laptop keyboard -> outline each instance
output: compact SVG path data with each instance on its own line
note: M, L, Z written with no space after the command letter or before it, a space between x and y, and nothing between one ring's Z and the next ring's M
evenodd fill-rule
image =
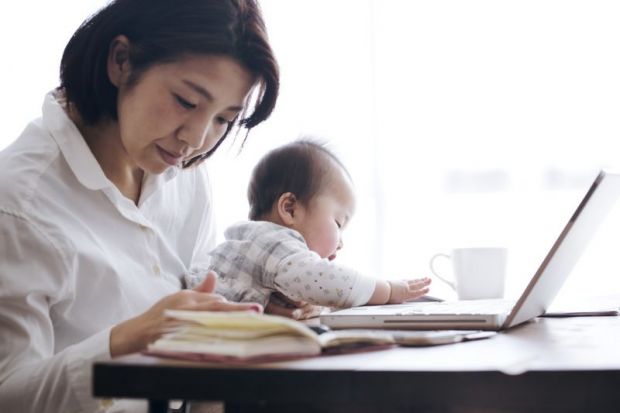
M402 308L401 314L405 315L426 314L444 314L448 315L467 314L477 315L478 314L505 314L509 313L515 303L511 300L499 299L472 300L454 301L432 302L421 302L401 304Z

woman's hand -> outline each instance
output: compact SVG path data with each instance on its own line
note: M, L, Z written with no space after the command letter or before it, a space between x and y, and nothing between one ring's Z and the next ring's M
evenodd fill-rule
M282 316L298 320L301 320L316 317L324 310L324 307L311 304L299 301L294 301L279 293L273 293L265 309L266 313Z
M183 290L165 297L159 301L143 314L114 326L111 331L110 338L110 351L112 358L144 350L148 345L176 326L176 322L168 318L163 314L165 309L216 311L255 311L259 313L263 311L262 305L255 303L237 303L229 302L222 296L214 293L217 278L214 272L209 272L204 281L193 290Z

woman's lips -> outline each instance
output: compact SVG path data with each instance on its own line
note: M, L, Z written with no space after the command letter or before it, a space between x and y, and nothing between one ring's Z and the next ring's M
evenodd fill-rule
M163 160L168 164L172 166L176 166L181 164L183 157L182 155L177 155L169 152L158 146L157 147L157 148Z

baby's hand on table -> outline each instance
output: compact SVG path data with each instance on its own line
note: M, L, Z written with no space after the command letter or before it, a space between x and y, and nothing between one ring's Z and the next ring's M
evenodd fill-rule
M391 287L390 297L388 301L389 304L398 304L421 297L429 292L429 286L431 282L430 278L426 277L421 279L407 280L388 281Z
M311 304L305 302L292 300L280 293L273 293L265 309L265 313L282 316L298 320L303 320L319 316L324 309L324 307Z

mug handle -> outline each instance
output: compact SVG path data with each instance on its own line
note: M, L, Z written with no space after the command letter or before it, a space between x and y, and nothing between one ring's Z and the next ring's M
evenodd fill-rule
M456 291L456 285L454 281L450 280L447 279L442 276L435 270L434 265L436 259L441 257L445 258L449 260L451 259L451 256L447 254L443 253L438 253L434 255L433 255L430 260L429 262L429 266L432 273L440 280L449 285L452 289Z

